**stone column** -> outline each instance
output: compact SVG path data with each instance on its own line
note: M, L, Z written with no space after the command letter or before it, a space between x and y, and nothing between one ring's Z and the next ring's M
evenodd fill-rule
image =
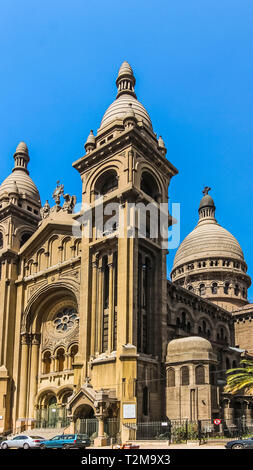
M103 261L102 256L99 261L99 265L98 284L99 284L98 291L97 315L97 337L96 352L99 353L101 352L102 334L102 327L103 307L103 282L104 278L103 273L103 268L102 263Z
M29 350L30 338L29 334L25 333L21 335L21 360L20 381L20 385L19 408L19 420L24 421L26 417L27 390L28 372L28 358Z
M52 362L51 365L52 363L50 370L50 372L57 372L57 359L55 355L52 355L51 358ZM52 367L52 371L51 369Z
M92 263L92 297L91 318L91 331L90 348L90 352L91 356L94 356L96 351L96 323L97 301L97 277L98 271L97 258L97 254L93 256Z
M252 407L250 402L246 402L248 403L245 403L245 410L244 410L246 421L247 424L251 424L253 420L252 411Z
M113 348L113 330L114 310L114 274L113 257L113 253L110 253L108 256L109 277L109 306L108 337L108 350L111 352Z
M102 447L103 446L107 445L107 438L105 437L104 428L104 422L105 416L103 413L103 408L102 403L99 407L99 414L95 415L98 420L98 437L94 439L94 446Z
M228 399L226 404L224 408L224 419L226 422L227 426L231 425L233 424L234 416L234 410L232 401Z
M71 353L67 353L65 354L66 366L67 370L70 370L72 366L71 364L72 360L71 362L72 356L71 358Z
M28 414L29 418L34 418L34 399L36 395L37 391L37 385L38 367L39 351L40 339L40 335L36 334L32 334L31 352L31 356L30 377L30 383L29 404L29 412Z

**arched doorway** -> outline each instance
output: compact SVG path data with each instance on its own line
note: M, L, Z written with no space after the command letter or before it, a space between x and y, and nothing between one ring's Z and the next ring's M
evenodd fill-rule
M58 420L59 416L59 409L57 406L57 400L55 396L53 396L49 399L48 406L48 427L51 428L57 427Z
M81 405L76 409L74 413L75 431L76 432L83 434L87 434L89 437L93 437L97 434L98 430L98 421L95 417L94 413L94 409L89 405L88 404L85 404Z

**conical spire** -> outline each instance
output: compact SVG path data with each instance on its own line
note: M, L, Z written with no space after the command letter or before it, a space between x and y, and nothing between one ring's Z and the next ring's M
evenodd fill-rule
M136 95L134 91L135 82L136 82L132 69L128 62L124 61L121 66L119 70L118 75L116 82L117 87L118 89L117 98L122 95L125 94L129 94L135 97L136 99Z
M27 170L27 166L30 159L29 156L28 148L25 142L20 142L17 147L14 155L15 165L12 171L18 170L22 170L29 174L29 171Z
M91 130L86 142L84 146L86 151L89 152L93 150L96 146L95 135L94 137L93 130Z

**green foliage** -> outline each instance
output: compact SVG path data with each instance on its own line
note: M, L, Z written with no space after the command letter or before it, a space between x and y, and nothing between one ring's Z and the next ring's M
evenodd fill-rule
M173 427L171 431L172 431L171 434L172 442L177 443L179 443L188 440L198 440L198 428L197 423L188 423L188 428L186 431L186 422L182 425L177 427Z
M225 392L230 393L236 393L239 391L243 390L249 395L253 394L253 361L251 360L244 359L239 363L244 366L239 368L230 369L226 372L227 374L227 384L224 389Z

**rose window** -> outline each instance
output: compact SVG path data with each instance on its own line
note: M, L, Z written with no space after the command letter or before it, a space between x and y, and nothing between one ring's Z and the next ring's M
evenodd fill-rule
M69 308L65 308L59 312L58 313L55 318L53 324L54 322L55 329L59 332L64 332L71 329L74 325L77 318L77 313L75 309L71 308L67 307Z

